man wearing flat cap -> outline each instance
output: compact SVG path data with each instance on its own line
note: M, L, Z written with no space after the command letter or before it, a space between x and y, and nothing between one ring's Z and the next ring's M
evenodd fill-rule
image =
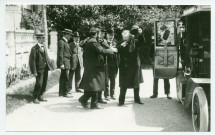
M81 79L81 70L83 67L82 49L79 45L80 43L80 36L78 32L74 32L73 37L73 42L70 43L70 49L72 53L71 58L71 66L69 76L69 89L72 90L72 82L74 74L75 76L75 88L76 92L81 92L83 91L79 90L79 86Z
M117 52L117 49L112 48L108 49L106 49L100 45L97 39L97 38L99 34L100 30L99 28L92 27L94 28L91 28L90 33L91 35L89 39L85 44L84 51L84 57L85 61L84 66L85 67L84 72L80 86L80 88L84 89L84 95L79 98L79 101L83 107L87 109L90 107L87 106L87 102L91 97L91 104L90 108L92 109L100 109L102 108L98 106L98 92L103 91L105 88L105 61L101 58L106 54L114 54L114 52Z
M72 30L66 29L63 32L63 36L61 40L58 43L57 61L57 66L60 70L61 68L61 73L59 83L59 96L67 97L71 97L68 95L69 91L69 73L71 66L70 60L72 55L72 53L69 46L68 41L71 39L72 35Z
M53 67L51 66L51 62L48 56L47 51L44 45L45 37L44 33L39 33L35 35L37 36L36 37L38 42L35 46L33 46L30 53L29 62L30 69L32 74L36 77L36 81L33 93L33 103L38 104L41 102L46 102L47 100L43 98L43 94L45 93L46 89L47 82L48 76L48 70L53 70Z

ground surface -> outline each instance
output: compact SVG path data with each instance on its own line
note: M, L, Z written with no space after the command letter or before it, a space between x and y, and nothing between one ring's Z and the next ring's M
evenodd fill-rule
M12 114L7 115L6 120L6 130L9 131L176 131L193 131L191 118L189 112L183 108L182 104L178 103L176 96L175 79L170 79L171 87L171 95L173 98L171 101L165 98L163 87L163 81L159 79L159 97L156 99L150 99L149 97L152 93L153 84L152 71L150 70L143 70L144 82L141 86L140 96L145 105L140 105L133 103L133 90L128 90L127 92L125 106L119 107L117 105L118 101L114 100L108 101L108 104L102 106L105 108L101 110L84 110L80 105L77 99L83 94L73 92L73 98L68 98L58 97L58 83L48 90L48 92L44 96L48 101L48 102L37 105L31 103L24 106L16 110ZM116 93L116 97L118 97L119 91L118 83L117 82Z

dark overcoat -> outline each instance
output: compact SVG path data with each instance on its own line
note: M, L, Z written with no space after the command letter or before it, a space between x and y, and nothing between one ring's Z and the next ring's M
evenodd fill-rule
M101 59L102 56L103 58L105 54L114 54L114 52L110 49L106 49L101 46L96 39L97 38L91 38L85 43L84 50L84 60L85 58L84 65L84 71L81 83L80 84L80 88L81 88L87 91L103 91L105 88L105 63L104 59Z
M114 53L113 55L107 55L107 63L108 67L114 67L118 69L119 65L119 57L118 53ZM112 41L111 43L108 43L107 39L106 41L109 46L111 45L109 44L112 44L112 47L117 48L117 42L116 41Z
M32 74L36 74L37 73L41 70L45 69L45 68L47 65L49 70L53 70L53 66L52 68L53 63L50 62L52 62L49 58L45 47L44 45L44 49L43 51L37 43L36 45L32 47L29 58L29 66Z
M82 48L78 45L77 45L73 42L71 43L70 44L70 49L72 53L71 58L71 68L69 69L74 70L75 70L78 64L79 64L82 69L83 67L83 53Z
M68 43L63 39L61 39L58 43L57 58L57 67L60 68L63 64L65 69L70 69L71 65L70 67L71 64L70 63L71 56L72 54Z
M123 47L119 45L118 45L117 49L118 47L120 57L119 68L119 83L120 87L127 88L139 88L139 84L142 83L143 83L143 77L141 68L141 64L139 54L139 48L141 47L141 43L137 42L139 41L132 36L131 35L131 39L125 47Z

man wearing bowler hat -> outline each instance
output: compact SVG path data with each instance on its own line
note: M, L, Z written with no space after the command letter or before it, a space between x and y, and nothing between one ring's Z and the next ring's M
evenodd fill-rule
M53 70L53 67L50 65L52 65L47 53L45 46L43 44L45 40L45 36L44 33L39 33L35 35L37 36L36 37L38 42L35 46L33 46L30 53L29 62L30 69L32 73L36 78L36 81L33 93L33 103L38 104L41 102L46 102L47 100L43 98L43 95L46 89L47 82L48 76L48 70Z
M72 30L66 29L63 32L63 36L61 40L58 43L57 61L57 66L60 70L61 68L61 73L59 83L59 96L67 97L71 97L68 95L69 89L69 74L70 68L71 66L70 61L72 54L71 49L70 51L70 47L68 43L68 42L72 37Z
M76 92L83 92L79 89L79 85L81 80L81 69L83 68L83 64L82 49L79 45L80 43L80 37L78 32L74 32L73 35L73 41L74 42L70 43L70 49L72 53L70 63L71 61L71 66L69 76L69 89L72 90L72 82L74 74L75 74L75 88Z

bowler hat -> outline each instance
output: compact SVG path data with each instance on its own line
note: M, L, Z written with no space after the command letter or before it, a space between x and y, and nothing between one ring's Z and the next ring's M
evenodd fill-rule
M164 30L168 28L166 27L168 26L164 25L160 27L160 30Z
M73 35L73 37L80 37L79 32L74 32Z
M68 29L64 29L63 33L70 34L72 35L72 30Z

